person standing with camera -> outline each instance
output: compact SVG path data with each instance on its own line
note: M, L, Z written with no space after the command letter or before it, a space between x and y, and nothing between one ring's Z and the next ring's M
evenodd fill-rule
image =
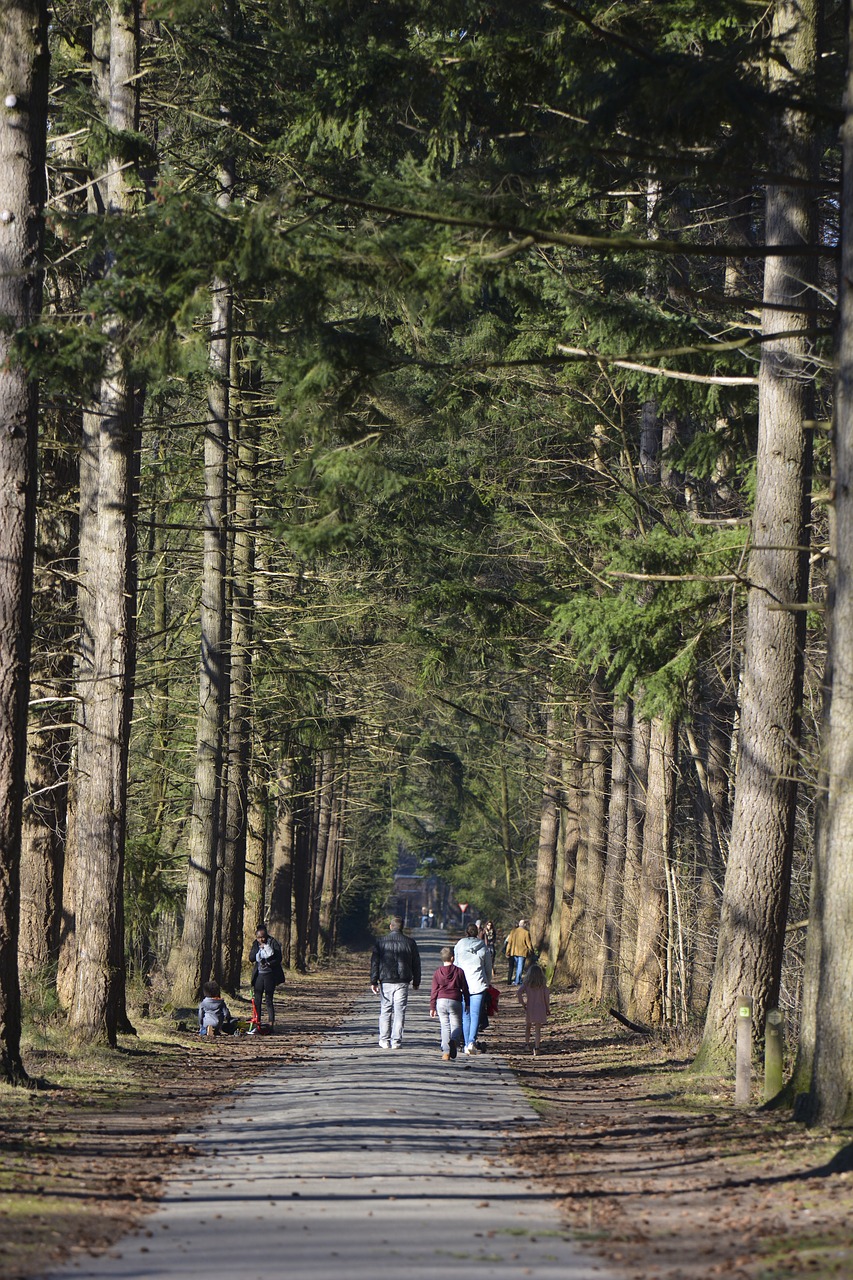
M250 950L250 960L253 966L252 973L252 987L258 1012L261 1013L262 1003L266 1005L267 1023L272 1028L275 1024L275 1009L274 996L276 986L284 983L285 979L282 961L282 949L280 943L269 935L265 925L260 924L256 932L256 938Z

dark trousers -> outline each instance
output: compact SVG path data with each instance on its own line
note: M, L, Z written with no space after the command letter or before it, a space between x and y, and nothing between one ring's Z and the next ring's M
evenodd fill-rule
M259 1015L262 1010L262 1003L265 1002L268 1022L272 1025L275 1020L274 997L276 984L272 973L258 973L255 979L254 992Z

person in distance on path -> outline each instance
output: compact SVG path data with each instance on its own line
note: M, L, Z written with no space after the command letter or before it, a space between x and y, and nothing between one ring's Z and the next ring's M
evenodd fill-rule
M481 926L479 935L490 953L492 960L493 970L496 954L496 933L494 924L491 920L487 920Z
M459 1045L463 1042L462 1019L463 1004L468 1008L470 999L465 972L453 963L454 949L446 945L440 952L442 962L433 975L430 999L430 1018L438 1017L440 1021L442 1060L447 1061L456 1058Z
M533 942L525 919L520 919L517 927L511 930L506 941L506 954L509 960L515 960L515 970L511 980L514 985L519 985L521 981L525 960L534 954Z
M402 933L402 918L395 916L389 920L389 933L376 941L372 952L370 975L371 990L380 996L379 1048L401 1049L410 982L414 990L419 989L421 978L421 964L419 951L415 942Z
M533 1045L533 1055L537 1056L540 1050L541 1029L547 1020L550 1009L550 996L544 971L538 963L532 962L528 967L526 975L517 992L517 998L525 1009L526 1023L525 1047L529 1049L532 1031Z

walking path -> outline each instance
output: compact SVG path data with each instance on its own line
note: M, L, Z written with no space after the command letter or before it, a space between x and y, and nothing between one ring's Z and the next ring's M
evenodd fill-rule
M503 1164L500 1152L507 1139L534 1145L536 1117L506 1064L490 1054L441 1062L437 1023L429 1020L429 984L445 936L434 929L415 933L423 958L424 984L410 996L404 1046L397 1052L377 1048L378 999L369 994L307 1060L269 1072L235 1094L233 1107L212 1111L208 1125L185 1136L199 1155L168 1182L159 1208L101 1258L80 1260L53 1275L119 1280L263 1280L284 1275L293 1280L429 1280L462 1266L468 1280L525 1276L551 1280L607 1280L606 1267L571 1244L553 1203L518 1170Z

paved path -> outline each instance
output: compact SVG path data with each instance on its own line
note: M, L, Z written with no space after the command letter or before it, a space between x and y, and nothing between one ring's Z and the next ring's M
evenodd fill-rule
M508 1136L534 1144L536 1117L506 1065L492 1055L441 1062L437 1024L428 1017L428 990L442 934L416 931L424 962L424 987L410 996L404 1048L387 1052L376 1047L378 1000L368 993L338 1030L316 1048L305 1061L276 1069L237 1091L232 1108L218 1106L206 1131L185 1135L201 1154L167 1183L159 1208L101 1258L79 1260L54 1276L97 1277L101 1280L271 1280L428 1280L457 1271L469 1280L528 1276L546 1280L608 1280L605 1265L580 1254L567 1237L553 1203L521 1173L503 1165L499 1153Z

